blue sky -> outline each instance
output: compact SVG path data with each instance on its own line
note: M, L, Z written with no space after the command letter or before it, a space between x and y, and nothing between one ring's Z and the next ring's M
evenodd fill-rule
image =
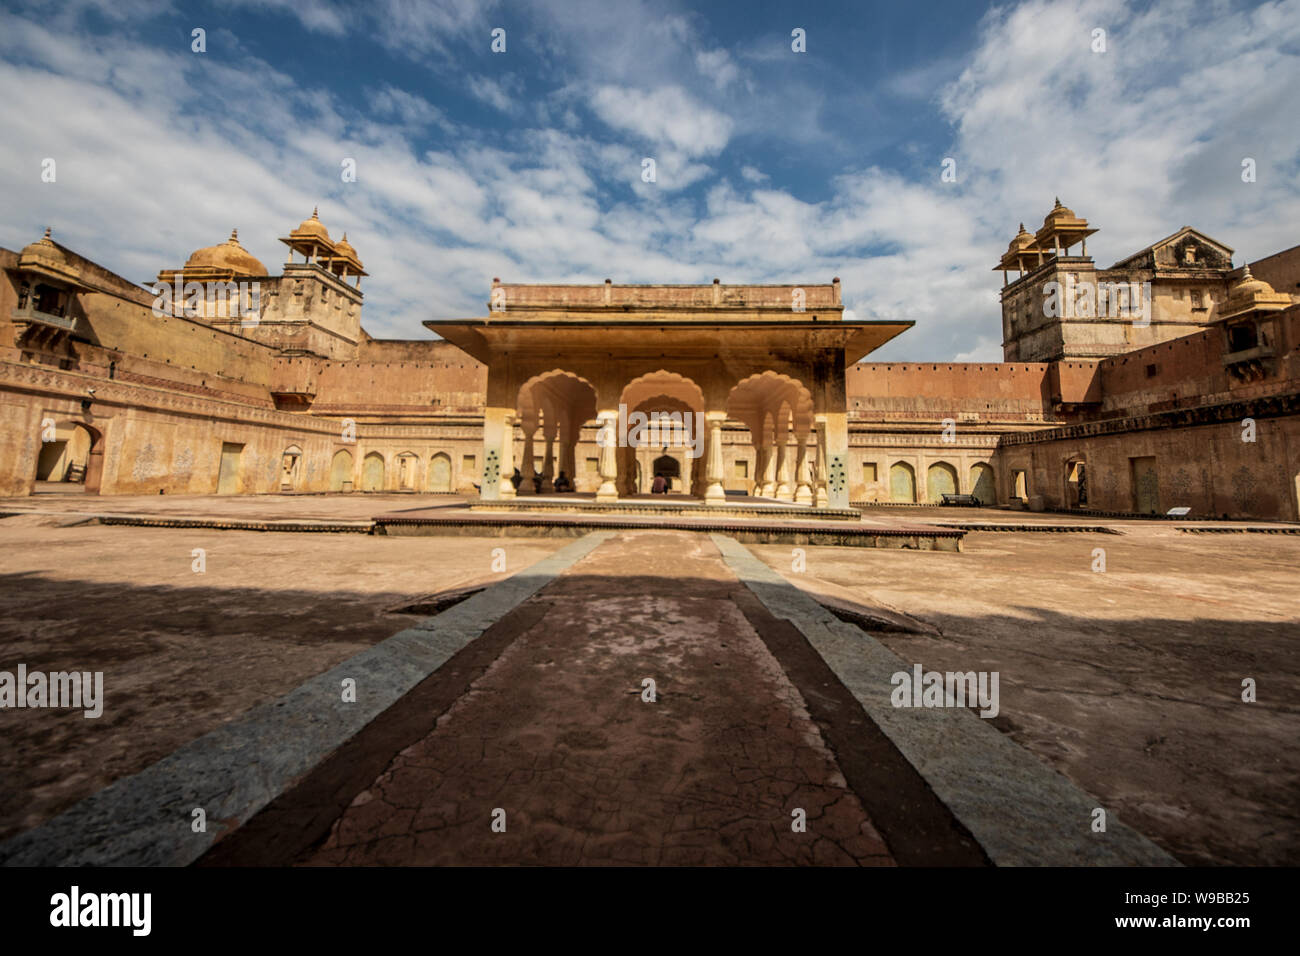
M743 282L824 282L841 275L847 304L859 318L906 318L918 324L875 358L996 361L1001 355L996 261L1021 221L1035 230L1057 196L1101 230L1088 245L1102 267L1187 224L1234 246L1241 263L1297 244L1300 218L1300 0L1254 3L1223 0L1036 0L985 7L975 3L699 3L572 0L331 3L310 0L8 2L0 16L0 199L0 244L17 250L52 225L58 240L138 282L239 230L244 245L275 272L285 253L277 240L316 206L335 238L345 231L369 270L363 324L374 336L423 338L422 319L483 314L490 281ZM57 182L40 182L41 160L57 160ZM206 53L191 52L192 29L206 30ZM1255 159L1257 182L1241 182L1241 161ZM792 29L806 31L807 53L791 51ZM342 159L356 160L356 182L341 181ZM491 52L493 29L506 30L506 52ZM941 181L944 158L955 159L957 182ZM656 161L656 182L641 180L645 157ZM1106 30L1106 51L1094 51L1094 29Z

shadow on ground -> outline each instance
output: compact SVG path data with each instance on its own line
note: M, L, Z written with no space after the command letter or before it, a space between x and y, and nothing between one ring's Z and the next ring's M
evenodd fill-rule
M1247 864L1300 863L1300 751L1294 746L1300 722L1294 624L1273 620L1191 621L1149 617L1103 620L1035 609L999 615L932 614L940 635L893 633L876 635L907 662L938 670L997 670L1001 681L999 728L1186 863ZM0 588L23 599L6 605L0 624L0 669L103 671L107 702L101 719L51 709L0 711L0 731L7 742L1 757L0 833L6 836L42 821L117 778L136 772L193 738L292 688L411 622L389 609L425 596L394 591L365 593L128 585L12 573L0 578ZM722 607L693 609L717 620L707 635L680 605L692 582L675 576L622 576L572 573L561 580L572 607L605 608L547 660L529 665L563 675L559 688L616 680L620 693L635 693L648 668L655 671L683 729L692 722L692 700L674 687L705 672L727 673L735 664L724 639L741 618ZM574 692L571 735L554 740L540 732L534 743L550 752L599 751L609 731ZM771 729L741 717L736 726L717 727L718 747L750 747ZM670 654L637 640L653 621L656 632L680 635ZM829 734L821 717L823 732L844 763L854 743L842 734ZM524 685L510 710L526 728L530 688ZM1242 678L1257 680L1259 702L1241 702ZM705 693L745 694L744 688L720 685ZM727 762L707 747L692 759ZM818 688L799 686L806 699ZM556 591L538 596L554 604ZM473 746L490 746L490 734Z

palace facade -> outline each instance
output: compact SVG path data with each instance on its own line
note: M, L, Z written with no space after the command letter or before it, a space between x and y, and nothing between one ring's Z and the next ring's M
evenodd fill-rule
M1021 228L1002 257L1003 363L870 363L869 354L913 323L845 320L839 282L777 285L537 285L491 282L485 316L425 322L441 339L375 340L361 328L363 260L347 238L333 239L316 212L283 238L288 259L274 276L237 239L195 251L179 269L162 269L153 289L132 283L46 235L18 252L0 249L0 495L71 491L99 494L458 493L499 501L571 488L605 503L648 492L656 475L707 505L743 494L815 507L933 503L952 492L1011 507L1151 514L1186 507L1192 516L1300 519L1300 247L1236 268L1230 247L1187 227L1102 271L1086 255L1086 238L1097 230L1058 202L1035 234ZM597 440L624 431L636 414L671 416L684 424L635 447Z

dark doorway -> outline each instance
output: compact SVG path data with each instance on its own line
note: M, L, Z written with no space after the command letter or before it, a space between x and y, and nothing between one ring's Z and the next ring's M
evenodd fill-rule
M664 477L668 484L668 490L673 490L675 481L680 482L680 463L675 457L668 455L662 455L652 463L653 477Z

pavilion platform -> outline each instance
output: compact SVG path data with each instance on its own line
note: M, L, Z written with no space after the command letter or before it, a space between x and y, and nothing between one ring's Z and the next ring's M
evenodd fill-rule
M700 515L736 517L784 518L859 522L863 515L855 508L839 509L819 508L768 498L741 496L730 496L724 505L707 505L698 498L682 494L644 494L620 498L613 502L598 502L593 494L588 492L545 495L521 494L512 499L493 501L470 500L467 504L471 511L504 513L517 512L648 515L661 516L681 516Z
M791 506L783 502L707 506L691 499L661 502L629 499L607 504L566 495L560 501L536 495L504 502L473 502L462 508L411 509L373 516L375 534L406 536L419 535L529 537L579 537L594 531L627 530L677 530L726 534L743 543L960 551L965 530L916 523L907 525L863 523L859 513Z

